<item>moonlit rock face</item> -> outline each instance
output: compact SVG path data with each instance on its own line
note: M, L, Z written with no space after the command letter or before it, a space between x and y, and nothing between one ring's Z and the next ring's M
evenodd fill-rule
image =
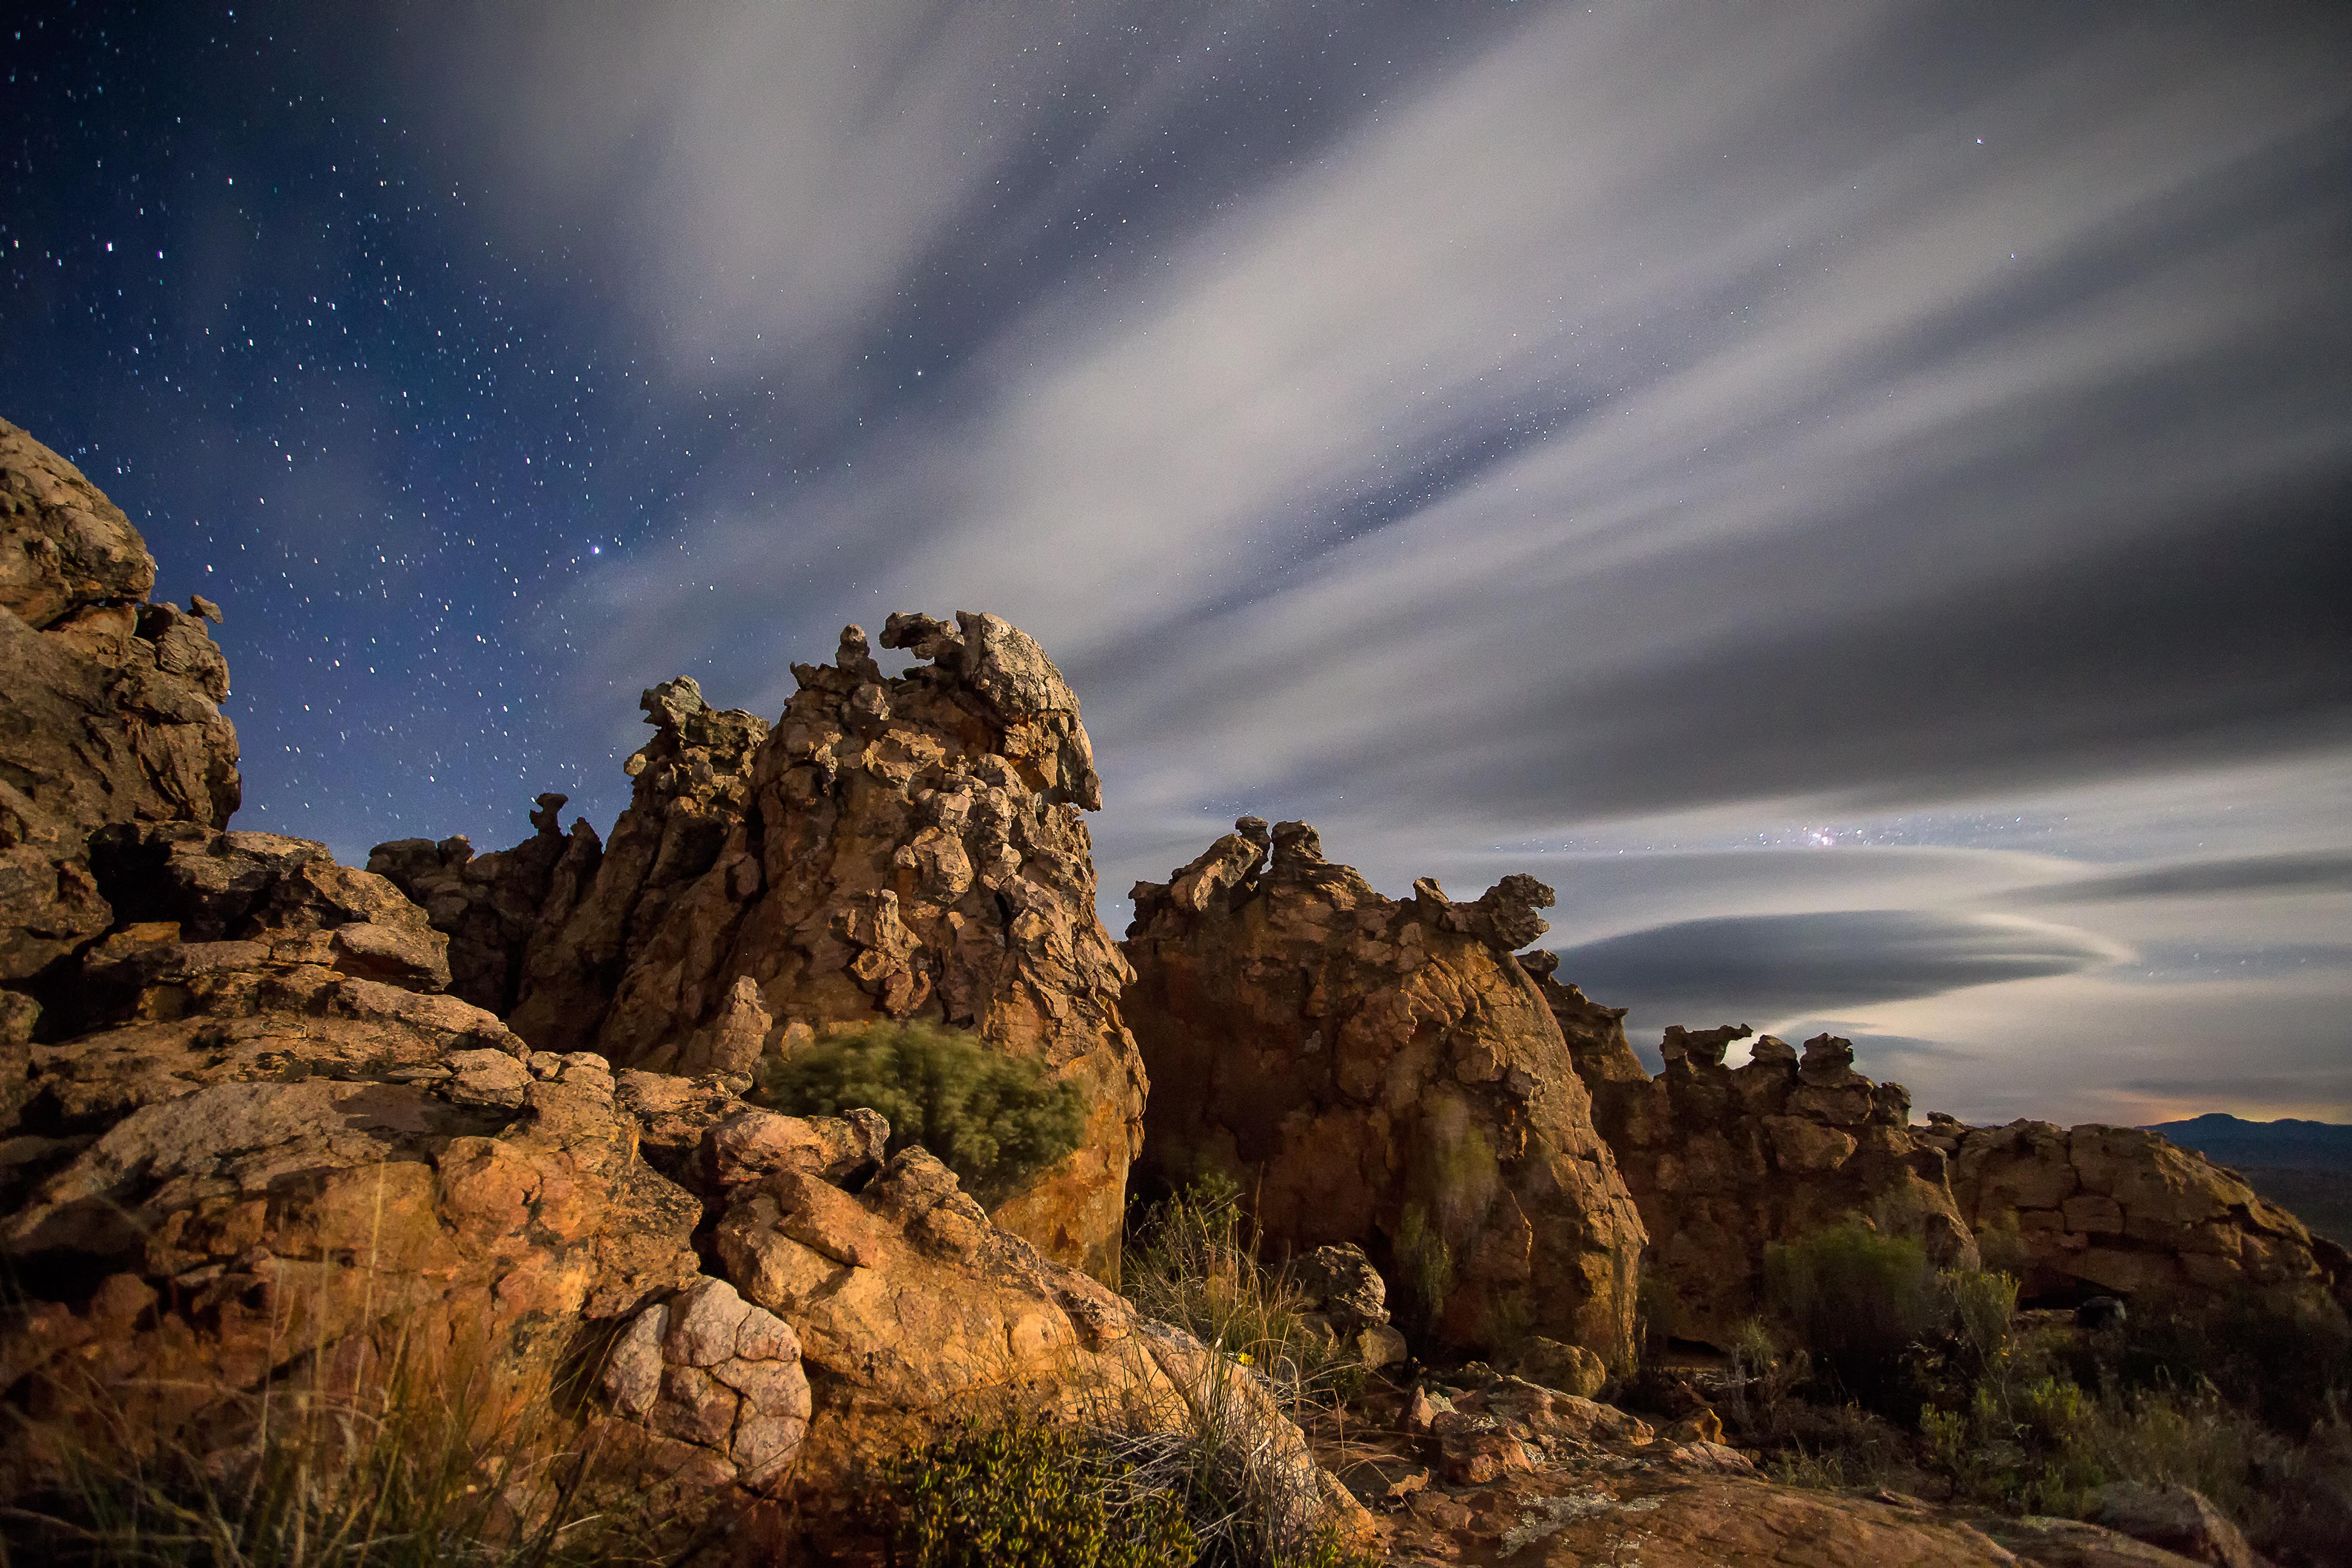
M798 689L774 726L745 711L714 708L686 677L647 688L640 702L656 736L632 758L633 800L583 881L588 862L542 831L516 849L468 861L419 840L378 847L386 873L403 873L452 941L453 969L481 977L479 996L510 976L512 1027L543 1051L595 1050L625 1069L673 1074L738 1074L825 1026L919 1017L969 1030L1004 1052L1034 1055L1084 1092L1089 1116L1080 1148L998 1205L995 1218L1056 1259L1115 1275L1127 1169L1139 1138L1143 1078L1118 1008L1129 972L1097 916L1091 843L1078 814L1102 801L1076 695L1034 640L996 615L962 612L951 622L921 614L892 614L880 642L924 659L898 677L884 674L863 628L844 627L831 664L793 666ZM796 1162L777 1118L729 1123L707 1155L731 1177ZM536 919L508 920L504 889L534 876L551 890ZM1508 898L1477 919L1518 919Z
M1496 1354L1530 1333L1582 1348L1612 1367L1627 1364L1644 1228L1592 1118L1559 1026L1510 952L1513 940L1544 928L1532 911L1552 890L1515 873L1474 902L1452 902L1428 879L1407 902L1384 899L1350 868L1326 860L1311 826L1246 820L1163 883L1139 883L1125 950L1137 973L1123 1007L1151 1077L1144 1156L1154 1176L1173 1182L1212 1170L1243 1182L1269 1245L1301 1253L1344 1244L1361 1245L1410 1343Z

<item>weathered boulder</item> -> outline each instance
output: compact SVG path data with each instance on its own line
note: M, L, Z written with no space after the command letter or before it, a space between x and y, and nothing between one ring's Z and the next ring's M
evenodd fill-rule
M2352 1294L2352 1272L2341 1249L2314 1238L2294 1217L2259 1197L2234 1173L2149 1131L2090 1124L2068 1129L2024 1119L2002 1127L1969 1127L1938 1116L1919 1141L1950 1155L1952 1190L1991 1264L2020 1273L2026 1301L2069 1305L2105 1293L2133 1302L2164 1301L2196 1303L2234 1291Z
M2253 1551L2239 1528L2194 1489L2179 1485L2127 1480L2101 1485L2091 1495L2087 1521L2216 1568L2267 1568L2263 1558Z
M339 969L334 947L265 929L237 939L184 942L159 935L126 1023L30 1049L29 1081L6 1127L5 1209L0 1249L26 1298L0 1326L0 1374L31 1415L66 1418L91 1390L132 1430L169 1431L235 1417L265 1385L316 1369L482 1362L550 1374L593 1326L695 1277L698 1201L635 1157L636 1131L600 1057L533 1055L493 1016L454 998L369 980Z
M1403 903L1384 898L1351 869L1325 860L1312 828L1246 819L1165 884L1139 883L1126 952L1137 973L1124 1004L1152 1078L1145 1159L1151 1176L1171 1183L1217 1171L1242 1183L1270 1246L1299 1252L1339 1241L1360 1243L1408 1309L1407 1329L1460 1349L1491 1349L1532 1333L1585 1346L1616 1366L1629 1356L1642 1223L1591 1118L1591 1102L1556 1021L1510 949L1545 929L1534 914L1552 894L1529 878L1509 877L1475 903L1452 903L1427 879Z
M1916 1141L1909 1128L1909 1093L1898 1084L1877 1084L1853 1071L1851 1043L1824 1034L1807 1043L1803 1057L1772 1035L1758 1039L1748 1064L1726 1066L1727 1047L1753 1032L1743 1026L1665 1031L1663 1072L1654 1080L1640 1065L1624 1036L1622 1009L1603 1008L1554 977L1558 956L1541 951L1522 959L1558 1019L1591 1099L1595 1124L1612 1150L1653 1241L1649 1265L1672 1291L1674 1334L1719 1343L1761 1308L1765 1248L1853 1218L1865 1218L1885 1232L1917 1239L1940 1266L1976 1266L1978 1250L1949 1188L1943 1152Z
M217 710L228 689L227 666L205 630L206 614L146 601L156 567L130 522L68 462L7 422L0 420L0 691L7 695L0 708L0 982L53 1003L75 953L110 925L112 916L90 873L86 852L89 834L110 822L187 822L219 828L237 806L240 789L235 730Z
M997 1205L995 1218L1056 1258L1114 1277L1128 1166L1139 1139L1144 1074L1118 1004L1129 971L1097 915L1090 842L1078 813L1101 802L1076 698L1034 641L996 617L961 613L955 627L924 616L892 615L882 642L923 660L897 678L884 675L859 628L845 629L834 664L793 667L801 686L773 729L748 712L711 709L692 680L665 682L642 698L656 737L630 760L635 791L576 904L558 900L519 946L509 933L484 946L521 959L510 1024L537 1049L598 1051L619 1067L687 1075L740 1073L832 1027L919 1016L971 1030L997 1051L1038 1058L1057 1079L1079 1085L1089 1117L1080 1147ZM478 905L427 897L436 923L456 932ZM392 845L382 854L419 862L415 847ZM430 870L414 883L431 895Z
M552 792L541 794L530 817L536 833L510 849L477 856L462 834L439 841L415 838L379 844L370 853L367 870L386 878L426 912L432 925L449 938L450 993L503 1016L514 1009L533 936L562 927L594 876L603 853L602 842L585 820L576 820L567 838L559 829L557 815L568 798Z
M928 1440L957 1419L1014 1406L1177 1434L1218 1432L1248 1459L1251 1489L1268 1504L1276 1533L1295 1542L1335 1519L1352 1532L1367 1522L1343 1488L1318 1468L1301 1435L1257 1378L1186 1334L1148 1319L1090 1276L1046 1259L1025 1240L994 1225L941 1163L917 1145L876 1165L888 1131L876 1117L862 1124L747 1110L718 1122L706 1133L701 1166L720 1213L712 1241L721 1267L749 1309L792 1326L807 1391L805 1437L788 1489L795 1511L820 1534L856 1531L847 1513L857 1481L891 1456ZM721 1367L678 1396L669 1390L681 1357L665 1348L658 1402L650 1368L632 1374L633 1396L656 1424L700 1419L713 1447L724 1422L686 1411L727 1404L705 1385L730 1383ZM744 1391L733 1434L740 1446L754 1396Z

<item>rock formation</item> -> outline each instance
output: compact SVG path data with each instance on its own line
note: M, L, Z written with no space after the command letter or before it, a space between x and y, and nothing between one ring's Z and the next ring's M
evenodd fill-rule
M2133 1301L2205 1301L2229 1291L2332 1291L2340 1301L2352 1296L2352 1261L2336 1245L2313 1237L2295 1218L2257 1196L2233 1173L2148 1131L2094 1124L2063 1130L2044 1122L2020 1121L2002 1127L1967 1128L1949 1117L1935 1117L1918 1141L1950 1155L1953 1191L1992 1265L2016 1271L2029 1301L2069 1304L2106 1293Z
M1757 1040L1750 1061L1736 1069L1724 1065L1728 1044L1753 1032L1743 1026L1665 1032L1663 1072L1654 1080L1642 1068L1624 1036L1622 1009L1601 1007L1554 977L1558 956L1539 951L1522 957L1558 1021L1592 1101L1595 1124L1613 1152L1653 1241L1650 1266L1672 1291L1674 1334L1723 1344L1742 1320L1761 1311L1764 1249L1851 1218L1866 1218L1884 1231L1919 1239L1939 1266L1975 1266L1978 1251L1949 1189L1943 1152L1917 1142L1910 1133L1908 1092L1899 1084L1876 1084L1853 1071L1851 1043L1824 1034L1807 1043L1803 1055L1771 1035Z
M431 923L449 939L450 991L463 999L503 1016L514 1009L533 936L562 927L602 862L603 844L585 820L576 820L568 838L557 829L558 814L568 798L543 792L530 818L537 832L511 849L477 856L463 835L438 841L416 838L377 845L369 857L368 871L383 876L425 910Z
M653 1057L715 1026L718 1054L768 1042L761 979L714 967L741 954L812 1021L928 1008L1108 1083L1109 1226L1074 1201L1071 1222L1112 1234L1141 1083L1112 998L1124 968L1091 914L1091 869L1073 806L1096 800L1074 702L1031 643L992 619L915 625L937 663L898 683L874 681L871 662L807 673L791 736L754 779L760 722L706 710L688 682L658 688L638 806L604 855L591 833L555 834L556 797L541 797L530 843L477 860L463 841L384 845L377 862L430 902L431 916L386 876L338 865L320 843L222 828L235 800L234 734L210 706L226 672L194 622L140 601L153 575L135 532L68 466L4 426L6 475L6 892L0 929L10 980L46 987L49 1007L11 989L0 1095L0 1252L20 1293L0 1318L0 1380L17 1416L0 1436L0 1482L36 1485L45 1431L89 1425L188 1441L215 1470L252 1437L257 1395L284 1385L363 1386L398 1364L434 1375L491 1368L487 1420L585 1362L608 1454L650 1463L684 1491L771 1500L771 1518L837 1527L871 1463L991 1398L1076 1402L1160 1428L1244 1423L1256 1472L1289 1535L1357 1511L1261 1386L1234 1364L996 1226L920 1148L884 1160L888 1128L870 1111L804 1122L743 1103L740 1076L621 1071L593 1051L538 1051L451 985L500 1007L590 980L589 1035ZM693 965L718 1001L664 1035L649 1011ZM607 967L591 962L600 917L617 934ZM740 904L709 928L688 900ZM732 948L718 934L757 921L762 936Z
M0 1249L31 1298L0 1332L0 1362L11 1385L29 1377L36 1411L93 1387L157 1429L239 1407L247 1396L305 1367L498 1354L548 1372L588 1323L696 1277L697 1202L635 1157L637 1132L601 1058L532 1056L494 1016L442 993L442 939L388 883L334 864L320 844L173 823L124 831L99 859L101 888L137 917L85 951L80 967L98 1027L33 1048L7 1117L6 1212Z
M1325 860L1312 828L1246 819L1164 884L1139 883L1126 951L1137 972L1125 1006L1152 1077L1145 1155L1150 1175L1170 1183L1216 1171L1242 1183L1270 1245L1303 1252L1329 1243L1358 1242L1406 1303L1406 1329L1465 1350L1500 1347L1532 1333L1586 1347L1617 1366L1629 1357L1642 1224L1591 1119L1591 1103L1549 1009L1511 952L1547 928L1535 913L1552 894L1530 878L1510 877L1473 903L1454 903L1425 878L1404 903L1384 898L1351 869Z
M774 728L747 711L712 709L690 678L663 683L642 697L655 737L629 762L635 795L598 858L583 827L558 855L546 806L539 836L476 876L463 846L413 841L381 846L371 862L416 892L453 942L453 967L478 1000L502 975L515 986L509 1022L538 1050L595 1050L620 1069L741 1073L832 1027L919 1016L970 1030L1003 1052L1034 1056L1081 1090L1090 1116L1080 1147L998 1205L995 1218L1057 1259L1114 1279L1128 1167L1139 1140L1145 1078L1118 1002L1129 971L1097 915L1090 841L1078 812L1100 807L1099 787L1076 697L1034 641L995 616L964 612L954 626L920 615L891 615L881 641L922 660L898 677L884 676L860 628L845 628L834 664L793 666L801 685ZM551 858L543 916L524 932L510 920Z
M18 1042L32 1032L36 1001L59 1002L74 953L110 925L112 916L89 872L89 835L110 822L186 822L222 827L240 801L236 736L217 707L228 691L226 664L204 627L219 611L199 598L188 612L148 601L156 566L127 518L69 463L17 427L0 420L0 691L7 695L0 709L0 984L22 994L0 993L0 1042Z
M1853 1218L1919 1240L1937 1265L2000 1268L2016 1273L2029 1304L2072 1304L2096 1294L2207 1303L2239 1287L2352 1294L2352 1260L2212 1163L2145 1131L2092 1125L2064 1132L2041 1122L1971 1129L1941 1113L1913 1126L1907 1090L1853 1071L1852 1043L1825 1034L1807 1042L1803 1056L1770 1035L1758 1039L1749 1063L1726 1067L1727 1046L1750 1034L1745 1027L1665 1031L1663 1073L1652 1080L1624 1039L1622 1009L1602 1007L1554 977L1558 956L1543 951L1523 956L1561 1027L1595 1113L1652 1237L1651 1265L1675 1293L1673 1333L1719 1343L1760 1308L1764 1248Z

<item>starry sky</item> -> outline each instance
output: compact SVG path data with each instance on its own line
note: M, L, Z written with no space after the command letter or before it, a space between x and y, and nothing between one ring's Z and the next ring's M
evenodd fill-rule
M2213 1110L2352 1119L2352 18L2335 5L1090 4L33 4L0 21L0 412L75 460L146 533L165 594L220 601L247 788L238 824L324 839L348 862L394 836L518 840L531 795L560 789L603 831L625 803L642 687L691 673L716 702L772 715L846 621L993 609L1038 636L1079 690L1107 783L1095 833L1107 921L1243 812L1303 818L1391 894L1433 873L1462 898L1520 869L1560 889L1549 944L1646 1046L1668 1022L1853 1036L1864 1069L1965 1117L2144 1122Z

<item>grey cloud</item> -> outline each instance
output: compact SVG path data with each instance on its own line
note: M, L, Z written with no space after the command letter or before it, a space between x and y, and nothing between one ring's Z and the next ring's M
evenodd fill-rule
M2223 937L2196 942L2139 942L2131 964L2117 970L2118 977L2148 984L2168 985L2319 977L2352 977L2352 945L2300 943L2252 944Z
M1842 1009L1929 997L1973 986L2072 974L2117 960L2120 951L2083 932L2011 920L1898 909L1695 920L1655 927L1561 948L1559 975L1606 1003L1630 1007L1646 1033L1675 1022L1693 1027L1740 1020L1760 1029L1790 1016L1833 1014Z
M2019 901L2038 904L2107 903L2149 899L2196 898L2271 894L2352 892L2352 850L2326 850L2192 862L2131 873L2091 877L2021 891L2011 896Z

